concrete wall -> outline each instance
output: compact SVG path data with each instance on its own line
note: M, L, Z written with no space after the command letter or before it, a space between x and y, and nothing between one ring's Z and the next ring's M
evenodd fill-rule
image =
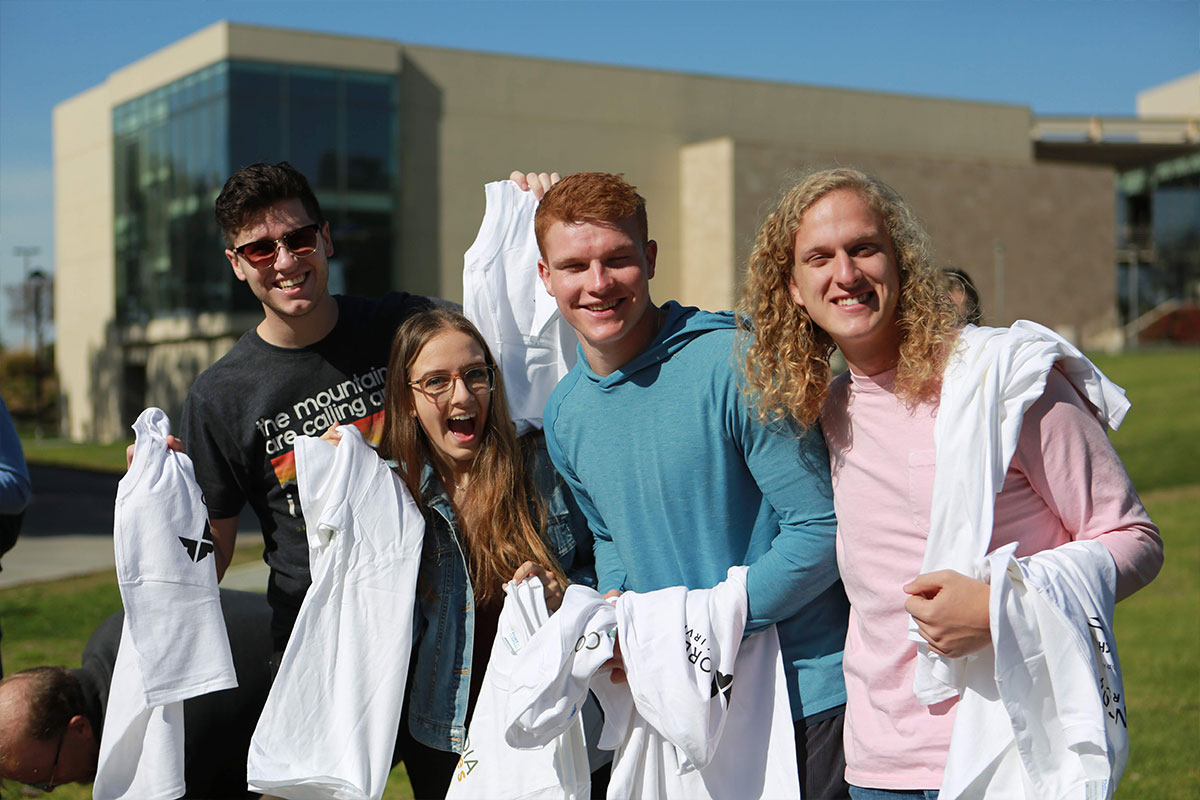
M979 288L986 324L1005 325L1017 318L1029 318L1056 329L1076 341L1090 341L1117 323L1115 289L1114 176L1110 168L995 161L861 154L851 158L826 153L739 143L737 150L738 173L736 262L744 265L759 223L782 191L808 169L835 166L855 167L880 176L907 200L932 237L937 261L965 269Z
M1136 103L1138 117L1166 116L1171 117L1193 117L1200 116L1200 71L1193 73L1142 91L1138 93Z
M798 142L823 150L884 152L953 158L971 156L1013 163L1031 163L1028 108L852 91L404 46L402 81L417 75L423 101L418 115L404 117L402 127L426 146L403 146L402 174L407 209L416 212L402 220L402 249L406 256L398 271L399 286L430 287L430 269L437 264L437 293L460 300L462 255L474 239L483 210L483 183L506 177L512 169L569 172L593 170L623 173L647 199L651 235L659 242L659 266L653 289L655 298L703 299L696 282L682 276L681 148L720 137L779 144Z
M683 266L677 299L684 303L710 309L729 308L736 293L738 255L735 229L736 183L739 176L734 139L724 137L683 147L680 154L680 229L678 233L680 244L679 263Z
M120 402L120 365L109 352L116 332L112 322L115 308L112 148L111 106L105 85L83 93L54 109L53 130L56 274L55 295L56 365L59 374L64 412L64 433L72 438L109 438L96 422L114 418Z

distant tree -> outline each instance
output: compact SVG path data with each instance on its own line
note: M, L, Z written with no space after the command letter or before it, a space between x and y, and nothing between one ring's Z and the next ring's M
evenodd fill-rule
M52 324L53 316L53 277L36 268L30 272L22 282L5 287L9 302L10 319L21 324L34 341L36 348L40 348L45 340L46 326Z
M33 334L32 410L35 429L38 436L42 435L44 419L54 406L53 402L47 402L46 383L53 372L53 365L50 359L51 355L46 345L46 329L53 321L53 278L36 268L28 272L26 279L18 285L6 287L10 302L10 316Z

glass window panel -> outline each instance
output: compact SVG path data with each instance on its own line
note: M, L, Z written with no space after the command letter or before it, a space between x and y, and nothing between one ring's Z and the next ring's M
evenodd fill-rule
M337 79L300 74L289 77L289 90L287 123L291 131L297 134L290 137L287 159L306 176L315 189L339 189L339 184Z
M395 148L395 113L391 108L354 105L347 107L347 188L353 190L387 190L391 184L390 164Z
M231 170L251 162L288 160L309 176L335 226L339 260L345 265L349 292L376 294L388 288L392 253L392 188L396 166L396 76L256 63L220 62L119 106L113 110L116 277L122 319L143 320L159 314L212 310L258 310L258 301L233 276L222 254L223 240L211 212L213 201Z
M355 76L346 80L346 101L350 104L375 105L393 107L395 103L395 79L391 76L380 76L376 78Z
M344 213L333 227L332 235L334 240L336 254L343 264L346 293L355 295L378 296L389 289L392 258L393 237L391 231L391 213L352 212Z

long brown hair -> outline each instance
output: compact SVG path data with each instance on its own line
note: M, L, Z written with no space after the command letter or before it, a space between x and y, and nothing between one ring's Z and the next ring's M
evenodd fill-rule
M829 358L836 344L790 296L789 281L795 261L794 242L804 213L827 194L844 188L854 191L882 218L896 253L900 292L896 316L901 338L895 385L897 395L909 406L938 400L942 374L958 329L954 310L947 294L945 279L933 261L928 237L907 205L895 191L878 179L853 169L832 169L813 173L789 189L759 228L738 310L753 323L753 339L745 342L743 367L756 416L767 421L791 419L806 428L816 422L830 382Z
M480 448L473 462L469 496L455 508L476 601L484 603L499 595L502 586L525 560L532 560L555 574L564 586L568 581L541 535L546 523L545 504L534 485L530 464L532 449L519 440L509 414L503 381L493 356L479 331L463 314L445 307L437 307L411 315L400 325L393 339L387 376L384 425L379 450L382 456L400 464L401 476L415 500L422 505L421 476L425 462L436 463L429 441L416 416L410 369L423 347L440 332L459 331L476 341L496 376Z

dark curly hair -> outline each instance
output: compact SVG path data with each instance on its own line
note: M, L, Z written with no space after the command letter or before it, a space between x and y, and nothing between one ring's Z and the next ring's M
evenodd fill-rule
M319 204L305 176L284 160L277 164L258 163L247 166L234 173L226 182L215 203L215 215L228 247L232 247L238 231L253 223L267 208L278 202L294 198L298 199L314 223L326 222Z

